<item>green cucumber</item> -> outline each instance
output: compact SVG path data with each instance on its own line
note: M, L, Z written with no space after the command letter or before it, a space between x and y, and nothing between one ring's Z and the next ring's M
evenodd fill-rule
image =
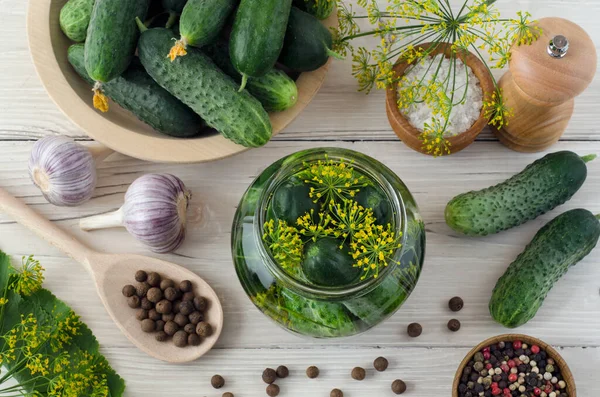
M250 93L260 101L267 112L275 112L287 110L295 105L298 99L298 90L296 84L287 74L280 70L272 69L263 76L256 78L249 78L246 87ZM230 60L228 46L225 41L218 41L214 43L203 48L204 53L210 57L220 69L233 78L236 82L241 83L242 77L237 71Z
M483 236L496 233L522 224L537 217L566 202L576 193L586 180L587 174L586 162L593 160L596 155L581 157L571 151L561 151L549 154L526 167L522 172L495 186L481 190L462 194L452 199L447 205L445 211L446 223L457 232L473 236Z
M332 51L333 39L331 32L314 16L295 7L292 7L288 23L287 31L285 38L284 45L279 58L280 63L293 70L301 72L306 72L315 70L326 64L331 56L340 57Z
M187 138L197 136L202 132L204 123L201 118L190 109L157 84L146 72L138 60L134 59L129 68L120 76L103 86L104 94L125 109L131 112L139 119L160 132L174 137ZM89 77L85 68L84 59L84 44L77 44L70 47L68 51L68 60L80 76L90 84L94 85L94 80Z
M354 262L349 249L344 243L337 239L328 237L324 237L315 241L311 241L306 244L304 251L304 259L302 264L302 268L305 276L311 282L321 286L336 287L348 286L360 278L362 271L360 267L353 267Z
M162 2L162 7L167 11L171 13L181 14L188 0L161 0Z
M90 22L92 11L94 6L95 0L69 0L63 7L60 12L59 21L61 29L66 36L73 41L77 42L81 42L85 41L88 27Z
M238 0L189 0L183 9L180 19L179 28L181 37L175 43L170 50L169 55L170 59L174 60L178 57L187 55L187 50L188 46L192 46L200 48L212 42L218 37L224 26L229 16L234 10Z
M501 324L509 328L514 328L525 324L535 316L552 287L569 269L589 254L596 245L600 236L600 216L595 216L590 212L584 209L575 209L558 216L543 227L535 236L527 247L509 267L505 274L499 279L493 292L489 307L492 317Z
M385 225L392 222L393 215L393 211L389 200L381 190L372 186L368 186L361 188L354 198L356 202L363 207L372 209L376 220L376 223L380 225Z
M310 187L302 181L294 182L290 180L279 186L273 194L271 205L271 209L275 219L286 221L290 225L297 225L297 219L312 211L317 211L320 207L309 197L310 191Z
M321 20L327 19L333 12L335 8L335 0L294 0L294 5L300 9L309 13Z
M241 90L245 88L248 77L261 77L271 70L276 63L282 48L291 7L292 0L242 0L236 14L234 23L230 38L230 57L235 68L242 76Z
M146 70L155 81L202 117L208 125L216 129L226 138L246 147L255 147L264 145L271 138L272 130L268 114L259 102L247 92L238 92L236 83L219 69L211 60L198 49L190 48L187 56L178 58L173 63L165 56L172 44L174 36L171 30L160 28L146 30L145 26L138 20L142 33L138 47L139 57Z
M88 29L85 50L85 65L90 77L97 82L105 83L121 75L128 67L134 55L139 33L135 21L136 17L144 20L149 4L149 0L96 0Z

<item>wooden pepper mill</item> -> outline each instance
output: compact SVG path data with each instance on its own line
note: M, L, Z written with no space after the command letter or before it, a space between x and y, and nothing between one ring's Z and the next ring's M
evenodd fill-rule
M509 70L500 80L499 85L503 92L506 105L513 110L514 115L502 129L495 129L496 134L501 142L513 150L524 152L537 152L547 148L559 140L566 128L574 111L574 98L583 92L591 82L596 72L597 60L595 47L589 35L577 24L561 18L543 18L537 23L542 30L541 37L530 45L513 46Z

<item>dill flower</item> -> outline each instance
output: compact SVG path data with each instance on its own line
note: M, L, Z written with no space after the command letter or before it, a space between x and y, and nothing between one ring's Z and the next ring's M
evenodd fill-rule
M338 237L342 237L345 241L347 237L354 237L358 232L372 229L375 223L375 218L373 214L373 210L368 208L364 208L355 201L351 200L345 200L340 203L338 203L331 201L329 205L330 212L333 218L331 222L336 228L338 232ZM343 241L340 247L340 249L343 245Z
M342 160L336 160L326 159L325 161L321 160L311 164L304 164L305 169L300 172L299 176L303 179L306 184L311 185L309 197L316 202L320 201L327 203L337 199L342 200L354 197L359 191L361 187L367 186L368 183L363 175L356 173L353 168L347 164Z
M25 296L29 296L41 289L44 279L43 273L45 269L41 266L40 262L34 259L32 256L22 258L22 266L19 270L13 268L15 279L11 282L12 288L17 293Z
M386 267L392 262L399 264L399 262L394 260L394 256L396 252L401 246L401 242L402 232L396 234L391 225L387 224L386 226L378 225L374 227L358 231L354 236L350 245L352 258L357 261L353 266L363 269L363 273L361 280L372 277L378 279L381 269Z
M330 225L330 223L333 225L331 215L321 212L318 213L318 222L314 222L315 217L313 208L310 212L298 218L296 222L298 226L298 233L315 241L320 238L332 235L339 235L339 232L335 231Z
M277 223L272 219L264 224L263 229L264 229L263 240L267 245L273 256L283 268L292 271L298 268L302 260L303 249L303 242L296 228L288 225L286 221L278 220Z
M445 126L443 126L438 118L434 118L432 124L425 123L425 128L419 137L423 143L423 148L427 153L432 155L435 157L446 155L451 153L451 144L444 136L445 130Z
M492 93L491 98L484 100L483 105L484 112L485 116L489 121L489 123L499 129L507 125L510 118L512 117L513 113L512 109L507 106L504 101L503 93L501 89L497 89Z

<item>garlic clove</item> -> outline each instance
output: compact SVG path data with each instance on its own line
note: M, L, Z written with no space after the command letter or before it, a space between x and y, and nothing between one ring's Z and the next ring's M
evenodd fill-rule
M41 191L48 202L58 206L77 206L89 200L92 196L97 182L96 165L93 157L89 151L69 138L61 136L49 136L39 140L34 144L29 161L29 171L32 181Z

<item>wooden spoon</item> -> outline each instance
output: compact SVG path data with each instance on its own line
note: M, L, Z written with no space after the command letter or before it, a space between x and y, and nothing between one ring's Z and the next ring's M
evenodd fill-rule
M11 216L17 222L28 228L84 266L94 279L98 293L108 313L127 338L143 351L151 356L170 363L180 363L192 361L207 353L215 344L219 337L223 327L223 309L215 292L204 280L192 272L180 266L154 258L127 254L107 254L94 251L31 209L24 203L0 188L0 210ZM214 331L212 336L203 340L199 346L176 347L172 341L160 342L155 340L156 333L144 333L135 315L136 311L128 307L127 300L122 293L123 286L135 283L134 274L139 269L151 272L156 272L175 281L189 280L194 284L195 292L209 299L209 309L205 314Z

